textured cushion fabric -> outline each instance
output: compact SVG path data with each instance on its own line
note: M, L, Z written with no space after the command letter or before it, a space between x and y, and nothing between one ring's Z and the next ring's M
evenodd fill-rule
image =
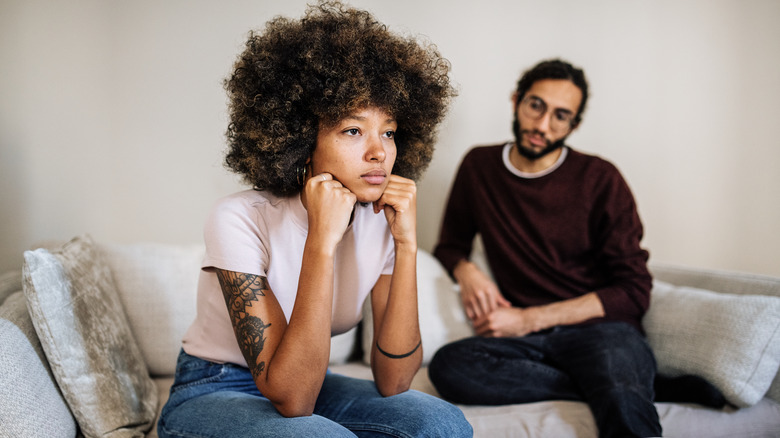
M22 290L22 275L21 271L9 271L0 275L0 305L4 302L7 297L18 291Z
M8 297L0 308L0 384L0 438L35 437L45 438L74 437L77 429L76 423L52 376L28 313L25 298L21 290Z
M456 285L438 261L428 252L419 249L417 256L418 311L423 350L422 366L427 366L433 356L438 349L447 343L473 335L473 330L464 312ZM365 364L370 364L371 343L373 339L373 322L370 300L366 300L363 310L363 336L362 343L364 354L363 360Z
M197 283L205 248L201 245L173 245L140 243L127 245L113 244L98 244L97 249L111 272L131 328L151 376L165 376L174 374L183 335L195 317Z
M356 326L346 332L331 337L331 343L329 360L329 364L334 365L346 363L351 357L357 344L357 335L358 331Z
M180 350L182 337L195 318L197 285L201 265L205 252L202 244L182 245L140 243L136 244L98 244L98 251L110 269L129 322L150 373L154 377L174 375L177 357ZM356 329L331 338L331 363L345 363L353 351L356 338Z
M648 339L657 359L659 373L674 376L685 374L695 374L704 378L720 389L728 401L739 407L751 406L763 398L778 371L780 364L780 298L769 296L724 294L701 289L673 285L660 281L655 281L649 310L643 320Z
M775 377L767 393L767 397L768 397L780 403L780 370L778 370L778 374Z
M157 393L130 329L109 270L96 255L91 239L87 236L75 238L60 249L52 252L42 249L24 252L23 287L32 321L59 387L84 434L89 437L114 437L141 436L150 429L154 420L157 406Z
M598 434L591 411L584 402L553 401L495 406L471 405L457 405L474 428L474 438L518 437L535 438L597 438ZM750 408L736 409L730 406L719 410L708 408L693 404L656 403L665 437L704 438L776 438L780 420L780 404L764 399ZM371 369L364 364L353 362L333 367L332 371L343 375L365 379L372 379ZM428 377L427 369L422 368L413 379L411 389L438 396Z

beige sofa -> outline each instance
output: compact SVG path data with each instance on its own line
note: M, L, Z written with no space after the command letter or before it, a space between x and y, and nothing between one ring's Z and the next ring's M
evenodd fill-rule
M81 237L76 258L71 249L27 252L25 272L5 273L0 280L0 437L72 437L79 433L89 436L157 436L154 426L171 384L181 337L195 315L196 284L203 246L144 244L123 245L94 243L87 237ZM708 378L735 404L719 411L694 405L657 403L666 437L780 437L780 379L777 375L780 358L780 278L663 266L651 266L656 279L654 299L644 324L662 370L670 374L695 372ZM552 401L522 405L461 407L478 437L597 437L593 419L585 403ZM419 251L418 264L421 327L426 364L439 345L471 334L458 304L457 288L429 253ZM371 330L353 331L332 339L331 359L333 371L370 380L371 374L362 351ZM413 381L413 389L436 394L423 367ZM59 338L69 324L84 337ZM111 332L111 336L97 343L88 338ZM90 284L89 277L100 277ZM72 326L74 317L80 325Z

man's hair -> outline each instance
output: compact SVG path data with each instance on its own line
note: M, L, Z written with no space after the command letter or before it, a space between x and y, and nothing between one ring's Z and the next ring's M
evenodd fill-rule
M332 126L355 111L371 106L381 108L396 119L398 127L395 137L397 156L393 173L412 179L418 179L431 160L439 122L443 119L450 101L455 94L448 77L450 65L432 44L420 44L415 39L394 35L368 12L346 7L340 3L328 1L308 7L302 20L277 17L268 22L262 32L250 32L245 49L236 62L231 76L224 81L229 99L230 122L227 132L228 150L225 159L226 167L243 176L244 181L257 189L270 191L279 197L300 193L301 187L297 180L297 170L303 167L315 148L319 126Z
M569 63L558 59L552 59L543 61L525 72L519 80L517 84L516 94L518 103L522 100L526 93L536 81L547 79L561 79L570 81L582 91L582 100L575 116L572 122L574 127L579 124L585 109L588 96L588 85L583 70L575 67Z

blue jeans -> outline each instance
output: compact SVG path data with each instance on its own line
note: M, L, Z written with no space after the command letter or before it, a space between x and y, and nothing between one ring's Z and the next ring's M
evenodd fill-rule
M429 375L433 384L444 398L457 403L494 405L535 402L547 400L573 400L586 402L590 407L602 437L657 437L663 435L654 403L653 384L656 372L656 362L645 338L631 325L619 322L607 322L593 325L560 327L519 338L494 338L472 337L446 345L435 354L429 366Z
M158 433L161 438L176 437L360 437L472 437L473 431L460 409L438 398L412 390L390 397L381 396L372 381L351 378L328 372L325 379L312 416L289 418L281 416L268 399L260 394L248 369L237 365L213 363L187 354L182 351L179 356L175 379L168 401L164 407L158 425Z

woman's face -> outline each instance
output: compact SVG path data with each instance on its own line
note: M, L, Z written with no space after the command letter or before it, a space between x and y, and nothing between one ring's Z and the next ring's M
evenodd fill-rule
M380 198L388 183L396 157L395 133L397 126L395 119L384 111L375 107L369 107L357 111L329 127L320 126L316 146L311 158L312 176L322 173L329 173L345 187L356 195L359 202L373 202Z

